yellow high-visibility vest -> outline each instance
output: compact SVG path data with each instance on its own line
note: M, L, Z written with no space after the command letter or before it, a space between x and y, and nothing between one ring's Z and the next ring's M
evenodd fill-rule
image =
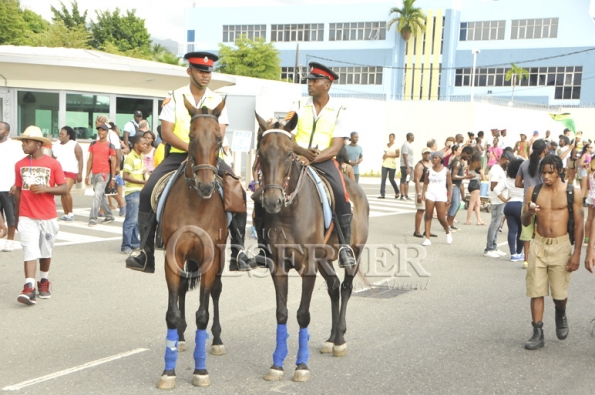
M337 119L343 106L336 107L329 103L321 112L320 116L315 121L314 112L314 107L310 98L303 98L298 103L299 108L298 117L299 115L295 141L298 145L304 148L314 147L318 146L319 151L330 147Z
M194 102L192 95L187 86L175 90L172 95L175 105L175 122L173 130L173 133L184 142L189 143L189 129L192 118L184 104L184 97L185 95L190 103ZM205 106L210 109L214 109L222 100L220 96L207 88L204 94L200 107ZM186 153L185 151L172 147L171 148L170 153Z

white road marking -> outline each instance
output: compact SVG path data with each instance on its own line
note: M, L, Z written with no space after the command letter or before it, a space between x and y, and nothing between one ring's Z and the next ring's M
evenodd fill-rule
M29 380L13 385L2 388L5 391L16 391L26 387L50 380L70 374L79 371L96 366L143 352L149 350L146 348L137 348L129 351L93 361L88 363L47 375Z

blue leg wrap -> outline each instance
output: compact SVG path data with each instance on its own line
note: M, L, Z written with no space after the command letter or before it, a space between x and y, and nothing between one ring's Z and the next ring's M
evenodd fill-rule
M178 333L177 329L168 329L166 339L165 363L165 370L171 370L175 369L178 356L178 348L177 350L178 342Z
M301 328L299 332L299 347L296 361L296 365L302 364L307 364L310 355L308 345L309 339L310 337L308 333L308 328Z
M277 324L276 341L276 348L273 354L273 362L275 366L282 367L284 360L288 354L287 343L287 339L289 336L287 332L287 328L286 324Z
M206 330L200 330L200 329L196 331L195 340L196 346L194 354L195 364L195 370L206 370L206 341L208 337Z

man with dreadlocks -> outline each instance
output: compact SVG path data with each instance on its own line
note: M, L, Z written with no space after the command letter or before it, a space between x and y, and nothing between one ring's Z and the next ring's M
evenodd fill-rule
M571 272L578 270L584 230L583 221L582 195L580 189L564 183L561 177L563 166L561 158L553 155L549 155L542 159L539 170L544 183L527 189L525 196L525 211L521 218L524 226L530 225L533 216L536 215L536 234L531 244L526 279L527 296L531 298L531 307L533 335L525 345L527 350L534 350L544 346L543 322L544 298L551 293L555 307L556 336L563 341L569 334L567 319L565 315Z

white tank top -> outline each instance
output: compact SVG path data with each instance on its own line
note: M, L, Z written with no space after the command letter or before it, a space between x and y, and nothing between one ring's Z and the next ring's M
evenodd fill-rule
M446 192L447 180L447 174L449 168L445 167L439 172L434 171L431 167L428 170L426 181L428 185L427 191L436 195L440 196Z
M70 140L65 144L61 144L59 141L54 143L52 146L52 151L54 156L61 165L64 172L68 172L78 174L78 162L74 151L77 144L76 141Z

